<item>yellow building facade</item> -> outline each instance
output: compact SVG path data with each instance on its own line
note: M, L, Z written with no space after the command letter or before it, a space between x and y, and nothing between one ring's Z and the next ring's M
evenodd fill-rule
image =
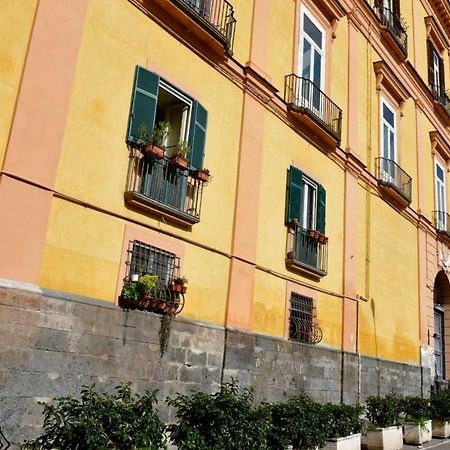
M6 429L14 436L32 436L39 425L37 399L75 391L83 380L107 386L125 378L136 382L139 389L156 383L163 393L211 388L231 376L257 389L257 399L282 399L303 391L322 401L357 402L374 393L394 391L427 395L434 380L444 384L450 373L450 285L450 227L447 205L450 150L450 99L444 87L450 76L450 8L445 0L380 0L372 4L359 0L96 0L7 0L0 17L4 38L0 46L0 249L0 313L3 325L4 393L12 410L5 410ZM160 355L160 321L163 316L174 318L167 350ZM13 384L34 385L25 396L14 391ZM139 292L145 274L154 276L152 285Z

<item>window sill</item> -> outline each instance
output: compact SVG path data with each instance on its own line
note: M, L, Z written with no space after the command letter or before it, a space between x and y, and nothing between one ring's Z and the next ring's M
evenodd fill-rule
M301 274L313 279L319 279L327 275L327 272L319 269L315 267L305 264L295 259L287 257L285 260L286 267L291 270L298 272Z
M379 179L378 183L380 190L387 196L396 202L400 207L405 208L411 204L411 200L402 194L399 190L393 183L385 181L380 181Z
M201 218L189 214L166 205L150 198L135 191L129 191L124 193L125 203L129 206L138 209L156 216L161 217L169 221L185 227L188 227L199 222Z

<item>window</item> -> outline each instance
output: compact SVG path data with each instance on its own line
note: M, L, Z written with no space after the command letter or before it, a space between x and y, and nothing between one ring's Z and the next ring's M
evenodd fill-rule
M327 252L327 243L328 239L325 234L326 191L322 186L307 176L301 171L295 167L291 166L289 171L288 186L287 216L286 221L289 225L288 246L288 265L306 270L310 274L317 276L326 276Z
M434 336L433 334L434 342L435 366L435 375L440 379L445 379L445 344L444 337L445 333L444 320L444 298L441 286L437 277L436 278L433 291L434 309Z
M436 199L436 228L441 231L447 231L447 224L446 201L446 188L445 171L442 165L437 161L435 161L435 165Z
M324 91L325 51L325 32L316 19L304 8L301 15L301 30L299 47L300 51L298 73L306 80L308 80L312 83L305 83L302 90L302 95L307 106L314 109L320 115L324 114L321 99L320 90Z
M438 100L443 96L445 89L444 69L443 62L438 51L430 38L427 41L428 65L428 77L429 85L434 97Z
M387 181L395 182L396 178L396 167L397 153L396 149L397 143L396 134L396 113L392 107L382 97L381 104L381 152L383 160L382 167L382 171L383 175Z
M203 166L208 112L200 103L161 78L156 74L138 66L136 70L126 139L131 149L131 154L125 198L128 204L154 212L190 225L199 221L203 184L195 175ZM144 131L149 136L156 127L161 128L161 124L169 124L163 128L168 131L163 136L162 145L165 149L165 155L161 158L145 155L141 146ZM187 144L190 150L188 154L188 170L175 163L173 158L178 152L180 144Z
M304 343L310 343L314 344L320 342L322 339L322 331L316 322L316 317L314 303L313 299L294 292L292 292L290 299L289 322L289 339Z

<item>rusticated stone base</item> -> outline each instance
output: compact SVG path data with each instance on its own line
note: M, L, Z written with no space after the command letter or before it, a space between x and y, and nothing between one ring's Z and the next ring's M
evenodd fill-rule
M152 313L137 311L124 311L110 303L54 292L39 293L0 287L0 426L8 439L15 442L36 436L42 424L42 408L37 403L54 397L79 393L83 385L94 383L102 390L109 391L121 381L132 381L138 391L159 389L160 411L163 421L174 420L173 411L168 410L164 403L165 397L197 390L213 393L222 381L229 381L233 376L242 385L254 387L256 400L282 401L303 391L316 400L352 403L364 400L367 395L393 391L411 394L427 393L430 383L429 374L422 372L420 367L363 357L318 346L305 345L284 340L191 321L178 317L172 321L172 330L167 354L160 358L159 330L161 317Z

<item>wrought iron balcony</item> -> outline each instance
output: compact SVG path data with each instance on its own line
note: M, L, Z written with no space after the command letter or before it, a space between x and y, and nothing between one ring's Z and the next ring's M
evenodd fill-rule
M342 110L327 96L310 80L293 74L285 76L285 84L284 99L291 111L300 113L308 116L331 136L338 144L341 138L342 116Z
M172 164L170 159L166 155L160 160L144 154L137 148L131 148L125 195L125 201L129 205L169 219L184 225L189 225L199 222L200 216L204 183L192 176L189 171L182 170Z
M379 185L383 188L397 201L404 206L408 205L411 201L412 180L410 176L394 161L383 157L375 158L377 178Z
M170 0L192 16L207 29L223 42L229 53L232 53L236 23L233 6L226 0Z
M388 8L385 7L377 1L376 1L374 5L374 10L382 26L385 27L395 41L400 47L405 56L407 55L407 39L406 26L402 18L400 17Z
M446 235L448 237L450 237L450 217L448 213L444 211L433 211L434 221L435 226L436 230L438 233Z
M435 84L431 84L430 89L434 98L445 111L450 118L450 93L444 89L442 87Z
M305 229L298 224L291 224L289 229L288 242L288 252L286 262L287 266L291 268L296 268L316 277L321 277L327 275L328 245L328 238L313 230L309 230Z

